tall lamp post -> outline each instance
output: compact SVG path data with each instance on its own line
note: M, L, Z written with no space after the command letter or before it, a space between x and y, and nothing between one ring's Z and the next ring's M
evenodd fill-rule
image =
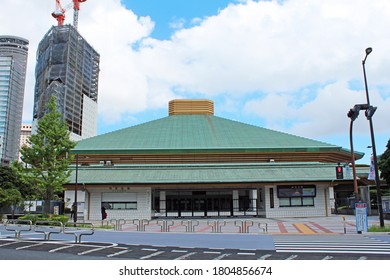
M353 144L353 123L355 119L356 119L358 115L358 110L357 113L352 108L347 114L350 119L351 119L350 124L350 141L351 157L352 169L353 173L354 189L354 193L356 201L357 203L359 200L359 195L357 179L355 163L355 154Z
M373 160L375 173L375 179L377 194L377 199L379 216L380 224L381 227L384 227L384 220L382 204L382 200L380 182L377 159L376 149L375 142L373 125L372 118L373 114L375 113L376 107L374 107L370 106L370 102L367 81L365 66L365 63L368 55L372 52L372 48L367 48L365 51L366 54L364 59L362 62L363 71L365 88L366 94L367 104L369 108L369 109L366 110L366 116L369 122L371 139L372 147Z
M75 186L74 203L75 203L74 214L73 219L74 217L74 223L78 222L77 221L78 205L77 207L78 201L77 202L78 184L78 154L76 154L76 167L75 182Z

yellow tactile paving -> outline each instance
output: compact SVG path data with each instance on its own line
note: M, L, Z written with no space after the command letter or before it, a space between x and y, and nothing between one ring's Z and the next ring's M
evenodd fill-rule
M313 230L305 224L301 223L295 223L293 224L301 233L306 234L316 234L317 232Z

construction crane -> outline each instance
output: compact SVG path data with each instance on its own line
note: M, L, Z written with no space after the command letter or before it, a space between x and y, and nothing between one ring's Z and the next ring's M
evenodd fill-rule
M76 30L77 30L78 24L78 16L80 8L80 3L86 2L86 0L72 0L72 3L70 3L64 7L62 7L60 0L56 0L56 8L52 15L57 21L58 22L58 26L62 26L64 22L65 18L65 12L70 8L73 6L74 13L73 18L73 25Z

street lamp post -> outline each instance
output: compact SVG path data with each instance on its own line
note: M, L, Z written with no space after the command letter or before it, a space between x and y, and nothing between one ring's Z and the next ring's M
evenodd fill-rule
M351 119L350 124L350 143L351 155L351 159L353 175L354 187L354 191L356 202L360 201L359 200L359 195L357 179L355 161L355 154L353 144L353 125L354 119L353 117L348 115Z
M76 154L76 166L75 183L75 188L74 201L75 205L74 212L74 223L78 222L77 221L78 205L77 207L78 200L77 202L78 183L78 154Z
M365 66L365 63L368 55L372 52L372 48L368 48L365 50L366 54L364 59L362 62L363 71L365 88L366 95L367 105L372 108L371 110L367 110L366 112L366 116L369 122L371 139L372 147L373 160L375 173L375 179L377 194L377 199L379 216L380 224L381 227L384 227L384 220L382 204L380 181L378 169L377 157L376 150L373 125L372 118L372 117L376 109L376 107L374 107L370 106L370 102L367 81Z

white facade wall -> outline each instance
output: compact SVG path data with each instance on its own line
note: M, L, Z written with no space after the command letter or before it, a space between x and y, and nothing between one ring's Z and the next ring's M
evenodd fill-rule
M316 196L314 199L314 206L296 207L279 207L279 200L277 196L277 186L267 186L265 189L265 198L266 218L275 218L298 217L310 217L321 216L323 217L331 213L329 199L329 195L328 186L322 185L316 185ZM270 195L270 188L273 188L274 196L274 208L271 208Z
M83 108L82 131L81 135L82 139L84 139L98 135L97 134L97 126L98 110L98 106L97 102L96 102L90 98L88 96L84 95L83 100Z
M102 220L101 206L102 200L102 193L132 193L136 195L137 199L137 209L128 209L120 210L106 209L107 216L107 220L116 219L123 219L127 220L138 219L151 219L151 187L141 187L137 188L131 187L109 187L105 188L88 188L89 201L86 201L86 205L87 211L86 219L91 221ZM87 205L89 202L89 206Z
M88 188L85 199L85 209L84 216L85 220L98 221L102 219L101 209L102 205L102 193L113 193L117 194L126 193L130 193L134 196L136 196L137 205L137 209L128 209L122 210L106 209L107 215L107 220L116 219L132 220L133 219L145 219L149 220L153 217L151 203L151 187L110 187L108 186L104 188ZM266 217L267 218L310 217L331 215L331 202L328 185L316 185L316 196L314 199L314 206L296 207L280 207L277 195L277 187L274 185L270 185L262 188L262 202L261 208L266 210L260 212L265 213ZM274 191L274 208L271 208L270 199L270 191L271 187Z

